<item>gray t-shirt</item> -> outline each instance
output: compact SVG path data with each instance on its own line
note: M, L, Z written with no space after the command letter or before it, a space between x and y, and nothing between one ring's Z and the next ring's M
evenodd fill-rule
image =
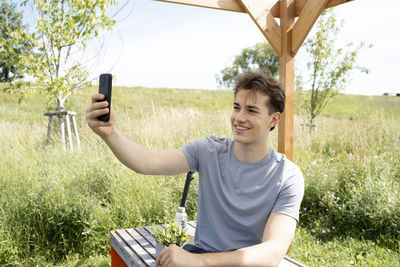
M269 153L262 161L252 164L240 161L236 157L233 150L234 139L230 138L219 138L211 136L191 142L181 148L187 159L191 170L199 172L199 189L197 223L195 237L195 245L207 251L230 251L254 245L261 243L264 229L271 212L283 213L292 217L298 221L300 204L304 193L304 183L303 176L299 168L282 154L275 152L271 147Z

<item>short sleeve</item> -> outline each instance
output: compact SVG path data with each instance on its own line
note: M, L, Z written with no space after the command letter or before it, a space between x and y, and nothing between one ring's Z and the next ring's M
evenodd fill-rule
M290 170L287 174L287 178L283 180L283 185L280 192L279 192L277 200L273 208L272 212L280 213L291 216L298 222L299 220L299 213L301 202L303 198L304 192L304 181L303 174L297 166Z
M199 162L200 152L202 147L206 141L204 140L206 139L200 139L191 142L187 144L180 148L180 149L184 154L188 162L191 171L198 171L199 169Z

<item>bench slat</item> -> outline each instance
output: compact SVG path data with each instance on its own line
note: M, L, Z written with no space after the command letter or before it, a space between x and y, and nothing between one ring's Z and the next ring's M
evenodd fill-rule
M286 255L285 256L284 258L279 265L279 267L305 267L307 266L293 259Z
M147 241L141 234L137 232L137 229L127 229L126 231L132 236L147 253L154 259L156 259L155 254L156 254L156 250L154 246Z
M151 244L155 247L156 247L156 241L153 235L152 236L152 232L148 232L150 231L145 229L147 228L143 227L141 228L136 228L137 231ZM150 227L149 227L150 229L152 228Z
M119 230L121 231L117 231L117 233L125 242L129 247L136 255L139 259L145 263L145 266L153 266L155 262L153 258L149 255L147 251L145 251L133 237L125 230Z
M118 231L113 231L110 233L110 237L111 245L128 266L141 266L146 267L146 266L133 252L129 247L117 233L116 232Z
M195 228L195 226L193 226L193 222L188 222L187 227L187 234L189 237L189 239L188 243L194 245Z

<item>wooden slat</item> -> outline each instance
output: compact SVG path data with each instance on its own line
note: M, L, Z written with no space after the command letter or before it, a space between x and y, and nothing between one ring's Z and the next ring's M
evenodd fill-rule
M279 266L280 267L305 267L307 266L293 259L286 255L285 255L283 260L281 262Z
M195 221L189 221L187 224L187 235L189 236L189 240L188 243L194 245L194 239L195 235L196 223Z
M304 7L301 12L298 19L293 28L292 39L292 51L294 55L295 55L305 39L315 22L325 7L329 0L309 0Z
M143 228L136 228L136 231L144 237L152 246L156 247L156 241L153 235L151 234L153 233L148 231L150 230L146 230L144 226Z
M125 230L120 230L122 231L117 231L117 233L125 242L141 261L144 262L146 266L153 266L155 262L153 258L149 255L147 251L145 251L135 239Z
M146 266L133 252L129 247L117 233L117 232L122 230L117 230L117 231L113 231L110 233L110 237L111 245L114 249L120 256L128 266L142 266L146 267Z
M305 7L306 3L311 0L296 0L296 16L300 16L299 15L304 7ZM332 7L349 2L353 1L354 0L331 0L326 4L325 9L328 8Z
M196 221L189 221L188 224L189 225L194 228L196 228Z
M135 229L127 229L126 231L131 235L148 254L154 259L156 259L155 257L156 251L155 247L151 244Z
M274 49L279 56L281 55L281 28L275 20L273 16L270 11L272 7L276 4L277 0L239 0L242 4L244 8L261 31L270 44Z

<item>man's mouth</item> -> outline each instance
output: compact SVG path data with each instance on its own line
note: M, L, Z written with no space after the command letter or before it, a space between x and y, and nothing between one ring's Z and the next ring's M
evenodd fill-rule
M235 129L240 132L243 131L247 130L250 128L240 125L235 125Z

